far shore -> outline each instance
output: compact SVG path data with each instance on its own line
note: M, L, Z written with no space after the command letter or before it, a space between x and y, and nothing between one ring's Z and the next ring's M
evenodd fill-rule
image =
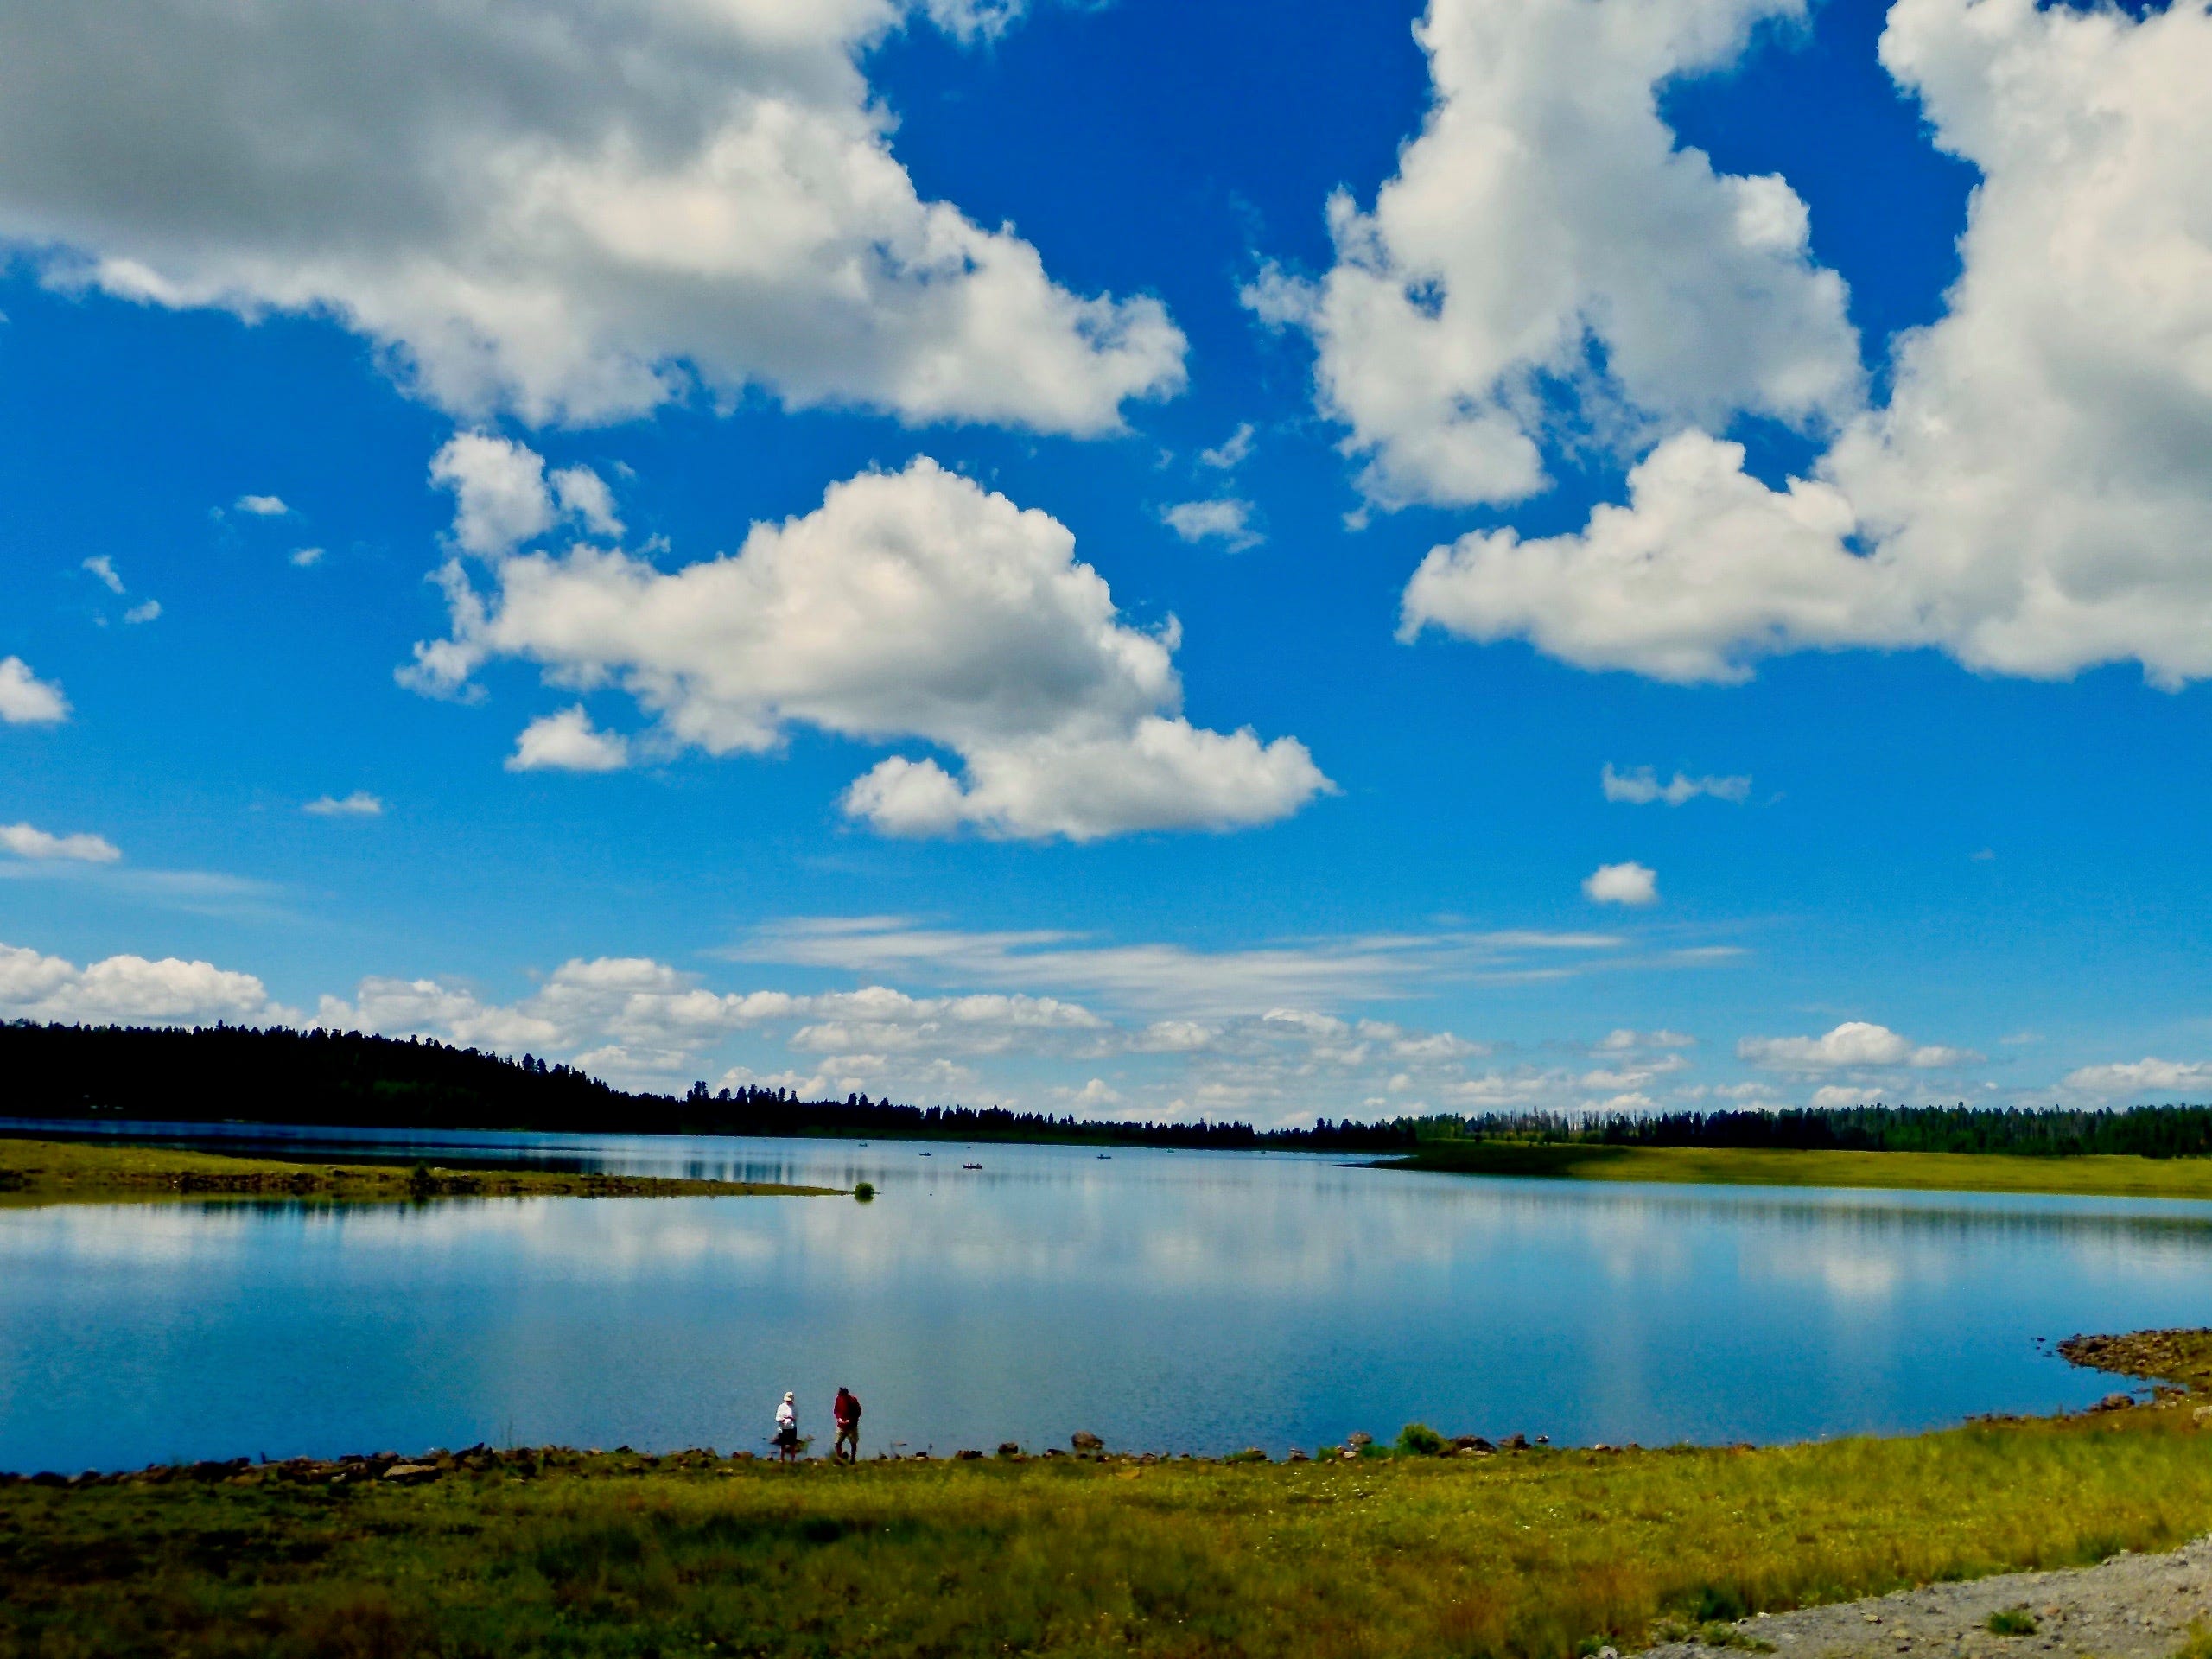
M1483 1176L1599 1181L2007 1192L2212 1201L2212 1159L2092 1154L2043 1156L1941 1153L1655 1147L1485 1140L1427 1141L1408 1156L1379 1160L1378 1166Z
M1580 1181L1958 1192L2212 1201L2212 1157L2154 1158L2117 1154L2028 1154L1646 1146L1533 1140L1426 1140L1403 1155L1382 1157L1348 1149L1299 1153L1382 1168L1478 1176ZM311 1142L284 1156L235 1155L89 1139L25 1140L0 1127L0 1202L118 1201L177 1196L289 1198L357 1202L403 1201L457 1197L830 1196L849 1189L503 1167L346 1163L309 1158ZM932 1145L934 1139L891 1134L875 1140Z
M149 1147L0 1138L0 1205L110 1202L190 1198L276 1198L353 1203L419 1202L455 1198L532 1197L622 1198L838 1196L842 1188L512 1168L415 1166L280 1160Z

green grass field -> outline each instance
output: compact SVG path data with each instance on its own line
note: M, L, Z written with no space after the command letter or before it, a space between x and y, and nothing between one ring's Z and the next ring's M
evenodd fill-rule
M910 1659L1011 1654L1560 1658L1752 1612L1882 1592L1911 1582L2088 1562L2121 1548L2162 1548L2212 1528L2212 1435L2196 1428L2183 1406L1760 1450L1535 1451L1478 1459L1378 1458L1308 1465L1048 1460L808 1465L573 1454L480 1456L424 1486L289 1478L283 1466L87 1487L0 1487L0 1655L91 1656L872 1656Z
M454 1169L281 1161L143 1147L0 1138L0 1204L36 1204L229 1196L354 1202L407 1201L454 1197L569 1196L573 1197L814 1196L832 1194L836 1189L526 1170Z
M1413 1156L1387 1160L1388 1166L1477 1175L1637 1182L2003 1192L2212 1200L2212 1159L2155 1159L2111 1155L2043 1157L1961 1154L1632 1147L1491 1141L1427 1142Z

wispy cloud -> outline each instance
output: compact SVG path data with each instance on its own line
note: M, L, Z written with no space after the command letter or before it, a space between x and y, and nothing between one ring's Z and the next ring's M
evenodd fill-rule
M280 497L273 494L249 494L240 495L233 505L236 510L256 517L274 518L289 516L293 511Z
M1252 525L1253 504L1234 497L1178 503L1162 509L1161 518L1185 543L1195 543L1207 540L1217 540L1233 550L1244 550L1259 544L1262 538Z
M1245 423L1239 425L1228 439L1217 447L1203 450L1198 458L1202 465L1211 468L1224 471L1233 469L1249 456L1254 446L1255 429L1252 423Z
M1749 775L1690 777L1678 770L1668 782L1661 783L1653 767L1646 765L1622 773L1608 761L1601 771L1601 786L1605 798L1609 802L1645 804L1659 802L1675 807L1702 796L1740 804L1748 800L1752 781Z
M308 815L328 817L381 816L385 810L385 804L379 797L365 791L356 791L342 798L326 795L303 804L302 810Z
M1191 1018L1262 1014L1286 1007L1317 1009L1416 993L1427 984L1500 974L1548 971L1560 957L1580 959L1561 969L1569 973L1630 943L1610 932L1524 930L1365 935L1286 941L1254 948L1207 950L1167 943L1095 944L1090 935L1051 931L975 931L926 926L897 917L791 918L761 928L724 954L734 959L832 969L859 974L914 974L941 983L1044 988L1096 996L1122 1008L1173 1011Z
M218 872L141 868L111 861L50 858L0 860L0 879L75 881L167 910L221 918L289 922L297 918L283 902L289 891L276 883Z

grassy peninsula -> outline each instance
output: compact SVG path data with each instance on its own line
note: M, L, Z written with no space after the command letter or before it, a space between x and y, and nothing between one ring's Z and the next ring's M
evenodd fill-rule
M1599 1142L1468 1139L1427 1141L1408 1155L1386 1160L1391 1166L1476 1175L1606 1181L1995 1192L2212 1200L2212 1157L2158 1158L2117 1154L2039 1154L1711 1146L1620 1145Z
M0 1484L0 1653L30 1655L742 1655L951 1659L1010 1654L1561 1658L1679 1634L1746 1614L1884 1592L1914 1582L2091 1562L2120 1549L2164 1548L2212 1528L2212 1438L2183 1394L2158 1405L2047 1421L1986 1422L1923 1436L1754 1449L1566 1450L1286 1463L1002 1459L798 1465L712 1456L476 1451L423 1464L207 1465L83 1484ZM1713 1624L1707 1637L1741 1647L1747 1638Z
M454 1197L830 1196L832 1188L520 1169L458 1169L282 1161L146 1147L0 1138L0 1203L111 1202L137 1198L229 1196L356 1202L417 1201Z

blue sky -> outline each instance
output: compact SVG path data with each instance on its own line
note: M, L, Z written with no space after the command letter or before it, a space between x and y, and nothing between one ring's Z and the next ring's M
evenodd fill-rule
M573 1058L626 1084L741 1082L1094 1114L1291 1120L1406 1110L2204 1097L2212 1080L2202 965L2212 569L2212 13L2036 9L2018 0L1433 0L1432 6L632 0L348 9L263 0L224 15L163 0L135 53L67 16L0 9L0 1017L325 1020Z

